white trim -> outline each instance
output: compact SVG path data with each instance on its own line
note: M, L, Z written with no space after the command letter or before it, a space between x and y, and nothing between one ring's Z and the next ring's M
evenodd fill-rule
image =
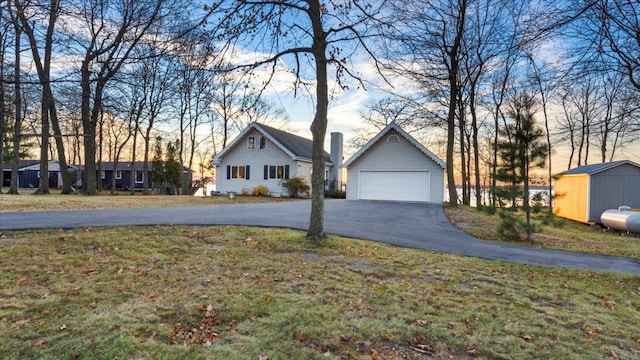
M121 180L122 178L122 170L116 170L115 177L116 180Z
M439 158L433 153L420 143L414 138L403 130L394 122L393 122L388 125L364 146L350 158L340 166L345 168L352 164L356 160L367 151L385 135L392 129L396 131L403 137L408 141L419 149L423 153L428 157L438 164L442 169L446 169L446 164Z
M134 173L134 182L140 184L144 183L144 178L145 178L143 170L135 170ZM139 181L137 175L139 171L142 174L141 178L143 179Z

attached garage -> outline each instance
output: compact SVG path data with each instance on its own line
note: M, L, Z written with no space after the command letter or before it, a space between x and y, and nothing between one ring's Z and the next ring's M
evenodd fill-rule
M420 202L442 202L444 195L444 162L394 123L385 128L347 161L343 166L347 168L347 199L354 200L415 201Z

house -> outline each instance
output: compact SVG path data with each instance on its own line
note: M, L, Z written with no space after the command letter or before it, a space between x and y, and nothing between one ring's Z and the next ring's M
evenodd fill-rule
M128 190L130 188L132 171L131 170L131 161L121 161L116 164L113 162L100 162L96 164L96 169L99 169L100 174L99 178L103 189L109 189L111 185L111 181L115 178L116 189ZM134 187L137 189L142 189L144 184L145 179L149 188L153 187L150 177L145 176L143 169L144 165L144 161L134 161L133 172L135 177L134 182ZM148 169L151 170L151 163L148 163Z
M19 165L18 188L38 188L40 179L40 160L19 160ZM49 188L57 188L62 186L62 178L59 161L55 160L48 161L49 183ZM2 186L9 187L10 183L12 168L12 163L3 163L3 167ZM77 178L78 174L78 167L73 165L68 165L67 167L73 180Z
M347 168L347 199L407 201L412 201L442 203L444 195L444 170L446 166L444 162L396 124L392 123L387 126L349 159L342 166Z
M623 205L640 208L640 166L632 161L620 161L581 166L556 175L554 187L555 197L553 207L554 213L558 216L585 223L600 223L600 216L606 209L615 209Z
M111 181L115 176L116 189L121 189L126 190L130 189L131 174L133 173L135 177L134 182L134 189L142 189L145 181L150 189L154 188L158 189L162 187L162 192L168 194L173 191L173 185L165 184L154 184L150 176L146 176L144 172L144 161L134 161L132 173L131 161L118 162L114 169L115 162L102 162L97 164L97 169L100 169L100 179L103 189L109 189L111 185ZM183 173L186 177L189 184L191 183L191 175L192 171L188 168L183 166L182 169ZM148 170L152 171L152 163L148 162Z
M271 194L280 193L286 194L286 190L280 184L281 180L299 176L303 178L310 184L310 179L312 167L312 140L255 122L248 125L230 144L220 151L213 160L212 164L216 169L216 187L218 192L223 193L234 192L238 193L249 192L254 188L261 185L266 186ZM339 167L342 161L342 145L343 141L341 133L331 133L331 155L325 152L324 156L325 164L325 191L336 190L341 182L341 175Z

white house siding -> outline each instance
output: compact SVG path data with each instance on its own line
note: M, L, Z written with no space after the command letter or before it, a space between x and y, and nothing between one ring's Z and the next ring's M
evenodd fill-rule
M440 166L403 137L394 131L390 131L349 166L348 165L347 182L347 199L357 200L359 195L359 190L358 186L359 182L358 176L361 171L396 171L400 172L405 171L428 171L430 178L429 195L430 193L430 202L434 202L439 203L443 202L444 190L444 170ZM400 141L396 142L387 142L389 136L395 136Z
M280 180L276 179L264 180L264 165L289 166L289 178L294 177L299 173L297 163L286 153L273 143L267 139L266 149L259 149L259 139L262 134L256 130L251 130L221 159L221 163L216 168L216 187L218 191L222 193L235 192L239 194L242 193L243 188L250 193L254 187L261 185L265 186L269 189L270 193L286 193L284 189L279 185ZM249 166L249 179L227 179L227 166ZM255 150L248 150L248 137L255 136Z

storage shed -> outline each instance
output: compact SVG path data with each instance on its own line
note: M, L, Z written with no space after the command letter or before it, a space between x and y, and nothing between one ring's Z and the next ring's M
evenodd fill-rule
M622 205L640 208L640 165L630 161L620 161L581 166L561 173L556 176L554 191L556 197L554 201L554 213L558 216L585 223L600 223L600 216L606 209L615 209Z
M429 150L397 125L392 122L342 165L347 169L347 200L370 200L409 201L442 203L444 192L444 175L445 163Z

